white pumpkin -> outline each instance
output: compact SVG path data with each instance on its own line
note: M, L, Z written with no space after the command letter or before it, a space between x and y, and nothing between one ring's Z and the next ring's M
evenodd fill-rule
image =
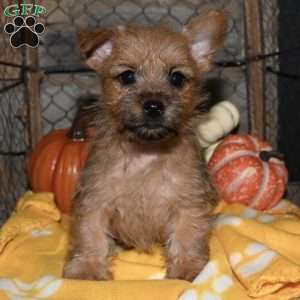
M240 116L239 112L235 105L228 101L222 101L212 107L210 111L207 114L206 118L201 121L198 125L196 129L196 133L199 142L202 147L207 148L205 154L205 158L207 163L213 152L220 140L228 134L239 124Z

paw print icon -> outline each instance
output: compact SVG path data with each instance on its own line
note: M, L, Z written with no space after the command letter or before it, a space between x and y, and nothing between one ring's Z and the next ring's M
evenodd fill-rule
M21 16L14 17L13 23L7 23L4 28L5 32L10 35L10 42L12 47L18 48L24 45L34 48L39 45L39 40L40 36L45 30L44 24L36 22L36 19L32 16L28 16L25 18Z

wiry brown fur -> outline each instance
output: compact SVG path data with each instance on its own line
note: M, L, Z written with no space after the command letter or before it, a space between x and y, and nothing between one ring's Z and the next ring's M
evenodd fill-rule
M213 218L212 212L217 200L217 196L209 180L202 154L191 129L193 110L202 101L199 90L199 81L221 39L222 34L218 32L212 51L204 62L198 63L191 56L189 34L175 33L163 28L144 28L131 26L122 30L94 32L94 38L84 36L81 40L81 50L89 57L96 46L112 39L113 49L111 55L99 64L94 63L94 68L102 75L104 112L98 125L98 133L80 182L74 204L73 246L70 258L64 269L64 276L68 278L93 279L112 279L108 266L108 258L114 254L117 245L142 251L150 251L154 244L159 243L164 247L167 259L167 277L191 280L197 275L208 260L208 239ZM137 124L143 120L140 102L146 97L155 97L160 99L166 107L164 125L171 127L175 133L154 142L142 141L126 128L128 124ZM133 87L123 87L116 78L120 73L128 68L136 70L140 79ZM182 89L173 88L165 78L171 68L179 70L188 78ZM224 17L216 12L211 19L220 18L220 30L224 31ZM194 21L189 31L196 26Z

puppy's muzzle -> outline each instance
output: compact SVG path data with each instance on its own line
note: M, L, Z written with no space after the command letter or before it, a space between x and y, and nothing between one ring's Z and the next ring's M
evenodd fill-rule
M169 124L167 120L167 114L168 106L170 103L170 96L162 93L148 92L139 94L139 103L141 107L141 117L139 122L132 122L125 127L135 134L139 139L149 141L158 141L174 135L177 133L175 128L173 128L172 124Z

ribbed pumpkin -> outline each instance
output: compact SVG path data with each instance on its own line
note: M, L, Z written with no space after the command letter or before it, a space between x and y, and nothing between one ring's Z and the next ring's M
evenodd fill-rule
M264 210L275 206L280 200L284 193L288 175L284 162L282 160L282 156L272 150L271 146L266 142L254 136L243 134L245 135L231 135L225 138L216 148L208 164L208 168L214 184L218 190L222 199L228 202L238 202L260 210Z
M53 192L58 206L62 212L67 213L71 210L72 199L79 176L80 172L86 161L90 146L90 140L94 133L94 128L87 128L87 124L83 119L79 109L79 112L75 118L71 128L54 130L42 138L29 157L27 165L28 177L32 190L36 192Z

